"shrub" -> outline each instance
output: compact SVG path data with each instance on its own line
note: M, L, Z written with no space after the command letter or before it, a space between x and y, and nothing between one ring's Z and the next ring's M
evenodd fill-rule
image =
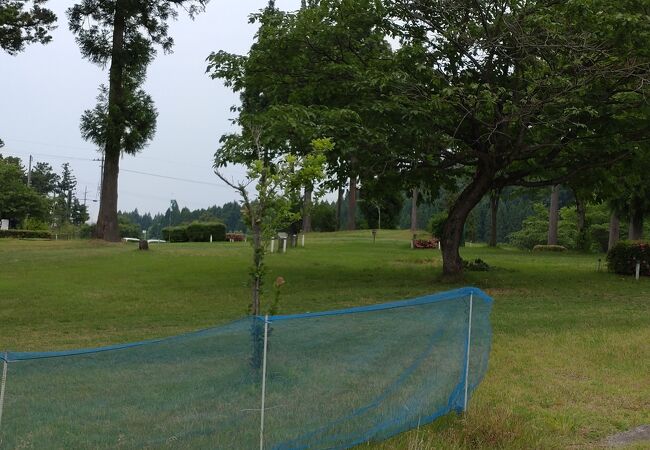
M465 270L470 271L489 271L491 268L486 262L480 259L475 259L477 260L471 261L463 260L463 266Z
M596 224L591 226L589 230L591 239L592 247L592 251L599 252L607 252L609 240L609 224Z
M49 231L50 227L48 223L45 221L34 218L29 217L23 220L21 228L25 230L40 231Z
M563 246L559 245L536 245L533 247L533 251L543 251L556 252L560 252L567 251L567 248Z
M628 275L634 275L636 268L636 262L640 261L640 274L646 276L650 276L650 242L642 241L619 241L607 254L608 269L614 273Z
M245 235L242 233L237 232L234 232L230 233L226 233L226 238L225 236L226 241L243 242L245 239Z
M82 239L89 239L93 237L95 231L96 225L97 224L82 224L79 229L79 237Z
M416 249L434 249L438 247L438 240L434 239L417 239L413 240L413 248Z
M226 228L224 224L219 222L194 222L186 227L187 240L191 242L210 242L210 236L212 236L213 241L224 241L226 238Z
M437 237L441 237L442 235L443 228L448 216L447 212L440 212L435 214L430 218L427 229L432 235Z
M120 238L126 238L124 237L140 239L141 237L141 230L139 225L131 222L129 218L125 216L120 214L118 217L118 226Z
M24 239L28 238L43 239L51 239L52 235L50 231L44 230L25 230L12 229L8 230L0 230L0 238L17 238Z
M188 237L186 232L187 226L176 226L174 227L166 227L162 229L163 238L169 242L188 242Z
M312 208L311 212L312 230L319 232L327 232L336 231L336 205L333 203L331 204L325 201L323 202L315 203Z

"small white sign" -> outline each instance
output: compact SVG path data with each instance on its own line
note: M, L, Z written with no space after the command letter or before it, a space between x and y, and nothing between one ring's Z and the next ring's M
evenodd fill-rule
M7 219L2 219L0 222L0 230L8 230L9 228L9 220Z

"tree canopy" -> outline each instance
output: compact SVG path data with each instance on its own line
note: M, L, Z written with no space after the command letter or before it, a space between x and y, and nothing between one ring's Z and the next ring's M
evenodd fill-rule
M0 0L0 47L9 54L14 55L24 50L25 46L32 43L48 44L52 39L50 32L55 28L56 16L53 12L43 6L47 0Z

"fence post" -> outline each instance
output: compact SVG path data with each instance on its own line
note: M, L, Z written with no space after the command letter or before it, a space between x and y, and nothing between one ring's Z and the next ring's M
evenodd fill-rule
M464 378L465 383L464 390L464 401L463 412L467 411L468 395L469 371L470 353L471 339L472 321L473 299L473 291L470 295L469 309L468 324L467 345L466 350L465 373Z
M263 450L264 446L264 432L265 410L266 381L267 354L268 342L268 313L264 320L264 339L263 356L262 379L262 387L261 406L260 439L260 450Z
M1 428L4 402L7 373L8 359L8 354L6 351L4 354L3 364L2 377L0 384L0 430Z

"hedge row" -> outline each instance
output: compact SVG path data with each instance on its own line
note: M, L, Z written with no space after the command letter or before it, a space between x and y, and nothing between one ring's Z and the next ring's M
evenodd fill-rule
M50 231L42 230L35 230L37 231L29 230L25 230L11 229L9 230L0 230L0 238L28 238L47 239L51 239L52 235Z
M213 241L224 241L226 238L226 228L224 224L219 222L194 222L190 224L172 227L167 227L162 229L163 239L172 242L209 242L212 235Z
M646 276L650 276L650 242L640 241L620 241L608 252L607 257L608 266L609 270L618 274L631 275L635 274L637 261L640 262L640 274Z
M543 251L558 252L562 252L567 251L567 248L563 246L559 245L536 245L533 247L533 251Z

